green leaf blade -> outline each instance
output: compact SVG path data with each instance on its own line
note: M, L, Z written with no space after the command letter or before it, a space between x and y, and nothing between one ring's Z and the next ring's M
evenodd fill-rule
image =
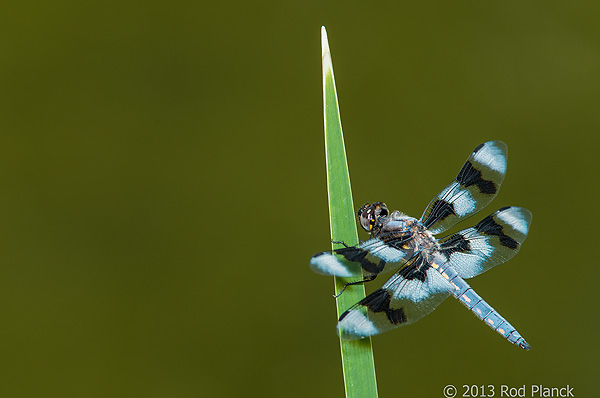
M323 84L325 146L326 150L327 178L331 236L333 241L343 241L350 246L358 243L358 239L353 202L337 96L330 51L325 26L321 30L322 48ZM367 339L352 341L340 340L345 387L347 398L377 398L377 388L371 339ZM337 307L338 317L348 308L365 297L365 290L363 285L348 286L345 292L337 300ZM338 294L348 279L335 277L335 289ZM333 248L343 247L341 244L333 244Z

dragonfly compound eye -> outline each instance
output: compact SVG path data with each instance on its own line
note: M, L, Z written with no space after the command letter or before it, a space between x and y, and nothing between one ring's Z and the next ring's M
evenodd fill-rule
M381 219L379 218L385 217L389 214L389 210L385 204L381 202L376 202L372 204L366 203L361 207L357 213L358 218L363 229L368 232L371 232L376 223Z

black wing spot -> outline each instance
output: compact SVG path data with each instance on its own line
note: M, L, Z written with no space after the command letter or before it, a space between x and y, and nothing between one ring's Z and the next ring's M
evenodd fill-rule
M504 246L514 250L518 248L519 244L517 241L510 237L506 235L502 235L504 236L500 236L500 243Z
M512 249L518 249L519 243L511 237L505 234L502 226L494 221L492 216L488 216L481 221L475 225L475 229L481 233L489 235L498 236L501 244L506 247Z
M439 221L443 220L452 215L457 216L455 209L453 204L441 199L437 199L431 207L431 212L423 224L427 230L434 224Z
M417 279L421 282L425 282L426 278L426 274L425 270L414 268L407 268L407 270L403 275L406 280L413 280Z
M471 246L468 239L466 239L462 234L458 233L449 237L448 240L444 241L440 246L441 251L447 256L455 252L460 252L465 253L471 251Z
M456 178L459 183L465 187L476 185L481 193L486 194L492 195L497 193L497 187L495 183L491 181L482 178L482 172L473 166L473 164L468 160L463 166L460 171Z
M349 313L352 310L350 309L346 310L339 318L338 321L342 321Z
M350 247L346 248L342 248L335 250L335 253L341 255L346 259L352 262L356 262L360 264L363 269L367 272L372 274L376 274L381 272L385 266L386 263L383 259L376 263L367 258L368 251L366 250L355 247Z
M342 248L334 250L335 253L341 255L346 259L350 261L357 262L359 262L366 256L367 252L366 250L360 249L356 247L350 247L346 248Z
M423 257L419 255L415 258L413 260L408 266L400 271L400 274L404 279L409 281L417 279L421 282L425 282L426 278L426 271L427 267L424 266L425 264Z
M358 303L366 307L371 311L375 313L384 312L391 323L395 325L406 322L406 316L403 308L394 309L390 308L391 294L386 290L378 289ZM343 314L340 320L346 315L347 314Z
M393 309L395 310L389 309L386 313L386 314L391 323L395 325L399 324L404 323L407 321L403 308L398 308L400 309Z
M479 151L485 144L486 143L481 143L483 144L479 144L474 150L472 154L473 155Z

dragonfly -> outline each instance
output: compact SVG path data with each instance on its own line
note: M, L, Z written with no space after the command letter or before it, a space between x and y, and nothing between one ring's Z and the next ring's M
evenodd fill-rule
M480 211L494 199L506 174L507 160L507 145L500 141L488 141L475 148L453 181L448 185L430 202L419 220L396 210L391 213L384 202L365 203L357 212L358 222L371 238L352 247L340 242L345 247L315 254L310 261L311 268L317 273L349 278L362 274L363 280L346 283L340 295L347 286L372 281L380 274L395 271L392 277L381 287L348 309L338 318L337 333L344 340L361 339L414 323L430 313L449 296L454 296L480 319L510 342L525 350L532 348L512 325L474 291L465 280L481 274L515 256L527 236L532 218L531 212L525 208L513 206L501 208L471 227L438 239L436 235L441 234L460 222Z

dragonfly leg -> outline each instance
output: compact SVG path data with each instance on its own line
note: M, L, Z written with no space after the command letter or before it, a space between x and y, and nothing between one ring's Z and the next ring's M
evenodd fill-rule
M333 295L334 298L338 298L345 290L348 286L360 284L367 282L373 281L377 276L377 274L375 275L371 275L366 277L362 280L353 282L347 282L343 287L341 291L337 294Z
M336 241L332 240L331 242L335 244L342 244L344 247L349 248L347 247L351 247L349 246L343 241Z

